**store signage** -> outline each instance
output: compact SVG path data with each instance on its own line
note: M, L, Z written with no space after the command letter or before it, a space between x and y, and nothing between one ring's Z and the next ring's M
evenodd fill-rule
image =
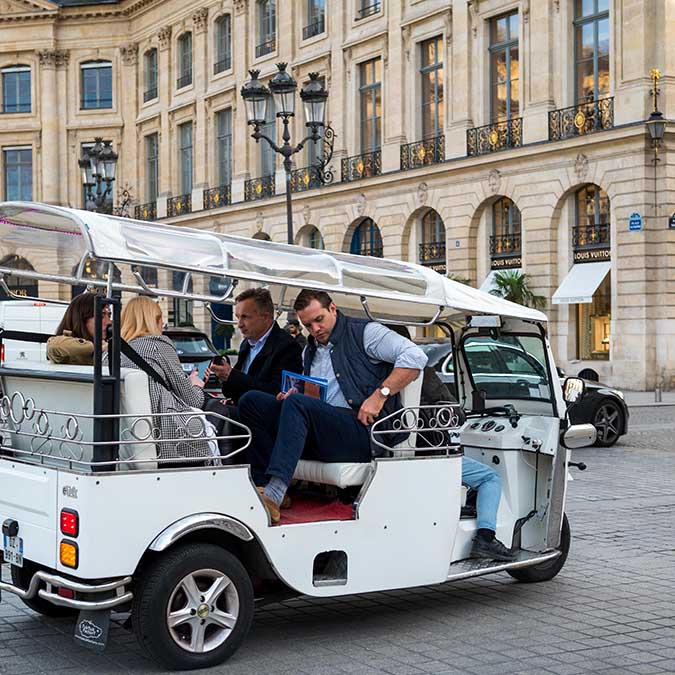
M606 261L610 260L610 248L604 248L602 249L590 249L574 251L573 259L575 263L593 262Z
M501 269L522 268L522 260L521 256L515 256L513 257L507 257L493 258L491 261L491 270L497 270Z
M630 215L629 222L629 231L641 231L643 223L642 216L637 212Z
M427 264L425 262L424 267L425 267L434 271L442 275L446 275L447 271L447 266L445 263Z
M669 228L675 229L675 213L673 213L670 217L668 222Z

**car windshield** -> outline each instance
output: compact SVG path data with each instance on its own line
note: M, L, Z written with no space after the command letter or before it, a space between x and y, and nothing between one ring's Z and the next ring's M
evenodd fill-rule
M200 336L171 336L174 345L179 356L202 356L207 357L213 353L211 348L205 338Z
M545 364L546 360L544 342L537 336L502 335L497 339L484 336L470 336L463 342L463 349L470 374L476 389L484 391L486 399L515 399L551 401L551 391L549 379Z

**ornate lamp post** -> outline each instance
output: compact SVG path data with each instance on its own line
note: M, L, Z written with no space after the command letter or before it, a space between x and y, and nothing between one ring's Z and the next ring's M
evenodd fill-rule
M86 156L78 161L82 176L82 181L85 191L85 209L98 212L105 212L109 210L106 206L108 196L112 193L113 185L115 179L116 167L118 156L112 149L111 141L105 141L100 137L96 137L94 146L86 151Z
M292 156L302 150L308 141L318 142L321 138L321 129L324 128L325 104L328 94L318 79L318 73L309 73L310 81L300 92L305 114L306 124L311 133L295 146L291 145L289 125L290 119L295 116L295 108L297 84L290 74L286 72L287 63L277 63L278 72L271 81L268 88L258 80L259 70L250 70L251 79L242 86L241 95L246 105L247 115L247 123L255 129L251 135L258 143L262 138L274 151L282 156L286 180L287 235L289 244L294 244L291 193L291 184ZM282 145L278 145L259 130L266 123L268 103L273 97L277 116L283 121ZM331 141L329 155L321 160L313 167L322 183L330 182L330 173L323 171L332 154L332 130L329 125L324 136Z
M658 83L661 77L661 71L658 69L652 69L650 73L653 83L651 94L653 98L653 109L646 123L651 138L655 156L654 161L655 163L659 161L658 156L658 150L663 140L665 133L666 122L663 117L662 113L658 109L658 96L660 92L658 88Z

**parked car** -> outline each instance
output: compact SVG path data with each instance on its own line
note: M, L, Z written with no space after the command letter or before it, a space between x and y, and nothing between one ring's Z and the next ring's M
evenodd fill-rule
M192 327L166 327L162 333L173 341L181 363L185 372L190 373L196 366L201 377L203 377L208 366L219 353L208 336L204 332ZM222 394L221 387L215 375L212 373L204 389L208 392L217 395Z
M609 447L615 444L627 431L629 411L621 391L598 382L585 380L585 391L581 399L569 409L571 424L591 423L596 428L597 434L595 445L602 447ZM506 375L512 376L516 371L523 387L538 387L543 373L543 366L537 359L516 344L506 344L497 341L490 343L467 345L466 349L484 353L484 362L483 373L474 375L481 378L480 385L495 388ZM435 368L440 379L454 390L454 377L452 353L452 345L447 341L441 342L423 342L419 345L428 357L428 365ZM562 384L566 374L559 368L558 373Z

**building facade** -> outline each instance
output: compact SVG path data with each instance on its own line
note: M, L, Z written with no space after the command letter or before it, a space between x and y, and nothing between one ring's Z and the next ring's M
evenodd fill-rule
M328 144L309 144L296 158L292 178L296 243L325 249L411 260L480 287L490 288L496 272L517 269L527 274L549 317L552 342L561 367L572 374L591 368L606 382L629 388L675 387L675 227L668 227L675 200L675 165L670 122L656 154L645 125L654 106L652 69L660 70L658 105L666 120L675 119L675 51L666 47L675 26L675 4L666 0L374 0L127 0L92 3L70 0L3 0L0 4L0 199L29 199L82 208L84 199L78 160L97 136L110 141L119 156L116 185L128 186L136 204L130 216L285 242L284 173L277 155L252 140L239 90L253 68L265 82L283 61L301 87L316 71L328 90L327 116L335 133L329 185L321 185L309 168ZM39 268L43 262L3 244L5 261ZM294 140L306 133L300 113L291 125ZM266 134L280 134L273 110L268 111ZM195 320L207 321L195 308Z

